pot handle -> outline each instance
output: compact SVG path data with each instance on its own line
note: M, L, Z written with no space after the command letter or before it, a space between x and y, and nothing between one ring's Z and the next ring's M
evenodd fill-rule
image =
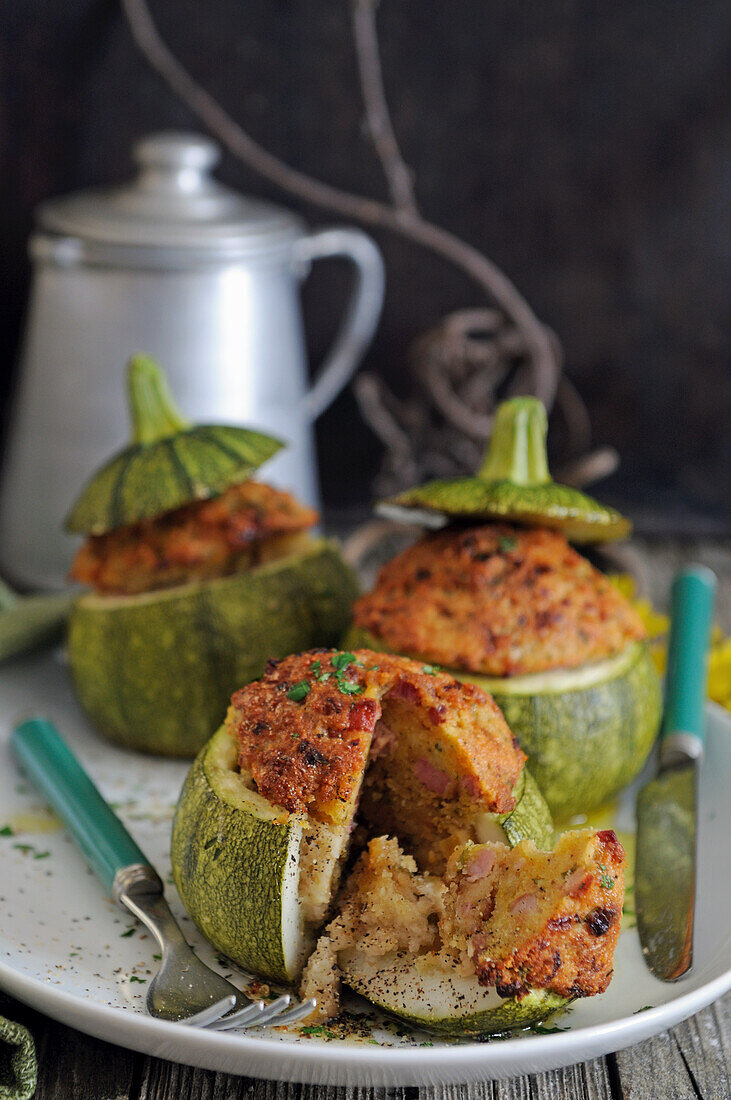
M384 296L385 274L381 253L372 239L360 230L346 227L335 227L314 232L298 239L293 246L293 258L295 265L302 265L304 277L309 273L309 265L314 260L331 257L344 257L351 260L355 268L356 282L339 329L332 346L316 374L313 384L304 398L304 409L309 422L315 421L332 402L354 373L374 334L380 315Z

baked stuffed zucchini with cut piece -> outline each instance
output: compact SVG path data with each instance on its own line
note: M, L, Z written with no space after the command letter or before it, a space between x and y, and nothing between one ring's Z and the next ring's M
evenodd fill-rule
M414 835L412 818L417 817L422 832L417 845L427 864L443 870L455 842L477 841L486 836L511 844L523 837L551 844L551 816L525 769L525 757L515 743L500 711L483 691L406 659L367 651L318 650L271 662L264 676L234 694L225 725L199 755L183 787L174 820L171 855L175 882L187 911L215 947L246 968L271 979L292 980L298 974L314 933L328 916L355 824L372 831L367 802L407 835ZM394 783L388 784L386 761L391 761ZM378 765L377 779L369 784L370 770Z
M134 356L129 365L129 400L134 429L133 442L105 465L85 487L66 521L68 529L88 536L75 557L71 576L93 590L75 601L69 621L68 646L71 669L79 699L96 726L111 739L138 750L193 756L221 721L233 690L262 672L268 658L338 639L357 591L355 579L334 544L309 534L318 514L287 493L250 478L283 445L276 439L247 429L222 425L189 425L176 409L158 365L144 356Z
M500 405L486 462L478 478L428 484L387 502L403 516L428 515L442 524L444 529L429 533L382 568L374 589L355 603L353 624L345 642L401 653L449 668L456 677L480 684L492 694L529 757L531 770L555 817L562 818L594 809L628 783L642 767L656 734L660 715L660 682L647 648L644 624L624 596L566 541L614 538L626 532L629 525L618 514L574 490L554 484L548 473L545 448L546 412L536 399L518 398Z
M487 1034L536 1024L577 997L592 996L605 990L611 977L623 901L624 852L612 831L566 833L551 852L538 851L528 840L511 849L498 844L469 845L454 852L443 878L418 872L414 860L404 854L394 838L373 838L347 881L338 911L308 962L301 986L302 996L316 996L321 1020L338 1014L340 983L344 983L386 1012L415 1026L452 1035Z

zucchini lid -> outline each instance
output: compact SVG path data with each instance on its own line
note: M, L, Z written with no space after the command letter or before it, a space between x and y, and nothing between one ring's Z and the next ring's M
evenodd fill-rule
M217 495L230 486L249 479L260 466L280 450L285 444L272 436L245 428L228 425L191 425L181 414L175 404L160 366L150 357L138 353L130 359L127 375L129 408L134 431L130 444L111 458L86 484L67 517L64 525L68 531L96 535L146 519L152 519L190 503Z
M610 541L625 537L631 530L631 523L617 511L602 504L580 491L553 481L549 473L546 448L547 416L542 402L533 397L516 397L503 402L497 409L494 429L482 467L476 476L431 481L386 499L375 507L380 514L408 522L420 522L427 526L440 526L451 520L501 520L530 526L552 528L576 543Z

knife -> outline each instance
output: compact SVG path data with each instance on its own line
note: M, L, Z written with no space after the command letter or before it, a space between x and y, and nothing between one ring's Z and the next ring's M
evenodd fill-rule
M665 686L665 704L660 734L658 775L640 791L637 801L637 824L635 894L638 931L646 964L656 977L664 981L674 981L686 974L692 965L694 912L696 879L697 773L703 756L705 733L704 709L707 677L707 665L716 581L712 571L695 564L682 570L673 581L671 604L671 626Z

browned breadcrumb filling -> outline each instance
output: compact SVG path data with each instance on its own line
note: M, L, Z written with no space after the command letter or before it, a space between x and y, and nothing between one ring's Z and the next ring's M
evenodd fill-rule
M470 846L452 856L445 880L448 890L440 931L444 947L458 954L463 964L473 967L481 985L494 986L501 996L520 995L532 987L545 989L566 997L585 997L604 992L610 981L623 904L625 853L613 830L585 831L564 833L551 853L537 850L531 841L523 841L513 849L500 845Z
M611 976L624 895L624 852L612 830L564 833L551 853L539 851L527 840L512 849L500 844L470 845L455 851L444 879L419 873L413 859L402 852L396 840L382 836L370 841L343 889L338 912L322 936L305 969L301 985L301 996L318 998L317 1020L338 1015L342 957L352 948L375 960L396 952L403 958L437 955L445 968L475 979L504 997L524 995L529 989L544 989L568 998L590 996L607 989Z
M453 527L424 537L382 567L374 590L355 602L354 624L368 631L388 648L451 668L500 677L526 674L561 668L572 668L607 658L647 635L639 616L614 585L570 546L562 535L543 529L526 529L497 523L466 527Z
M122 527L102 535L90 536L78 551L72 566L71 577L105 594L136 594L245 571L261 564L295 553L306 545L308 529L317 522L317 512L301 504L290 494L262 483L249 480L231 487L215 497L190 504L152 519Z
M413 818L428 836L442 836L459 819L476 812L507 813L515 807L513 789L526 761L497 706L486 693L415 661L361 649L349 654L333 650L313 651L270 662L265 676L234 694L226 722L239 744L239 764L251 774L262 796L285 809L335 824L351 819L370 755L375 771L366 802L377 796L393 821L405 824ZM390 786L378 782L381 774L391 776Z

